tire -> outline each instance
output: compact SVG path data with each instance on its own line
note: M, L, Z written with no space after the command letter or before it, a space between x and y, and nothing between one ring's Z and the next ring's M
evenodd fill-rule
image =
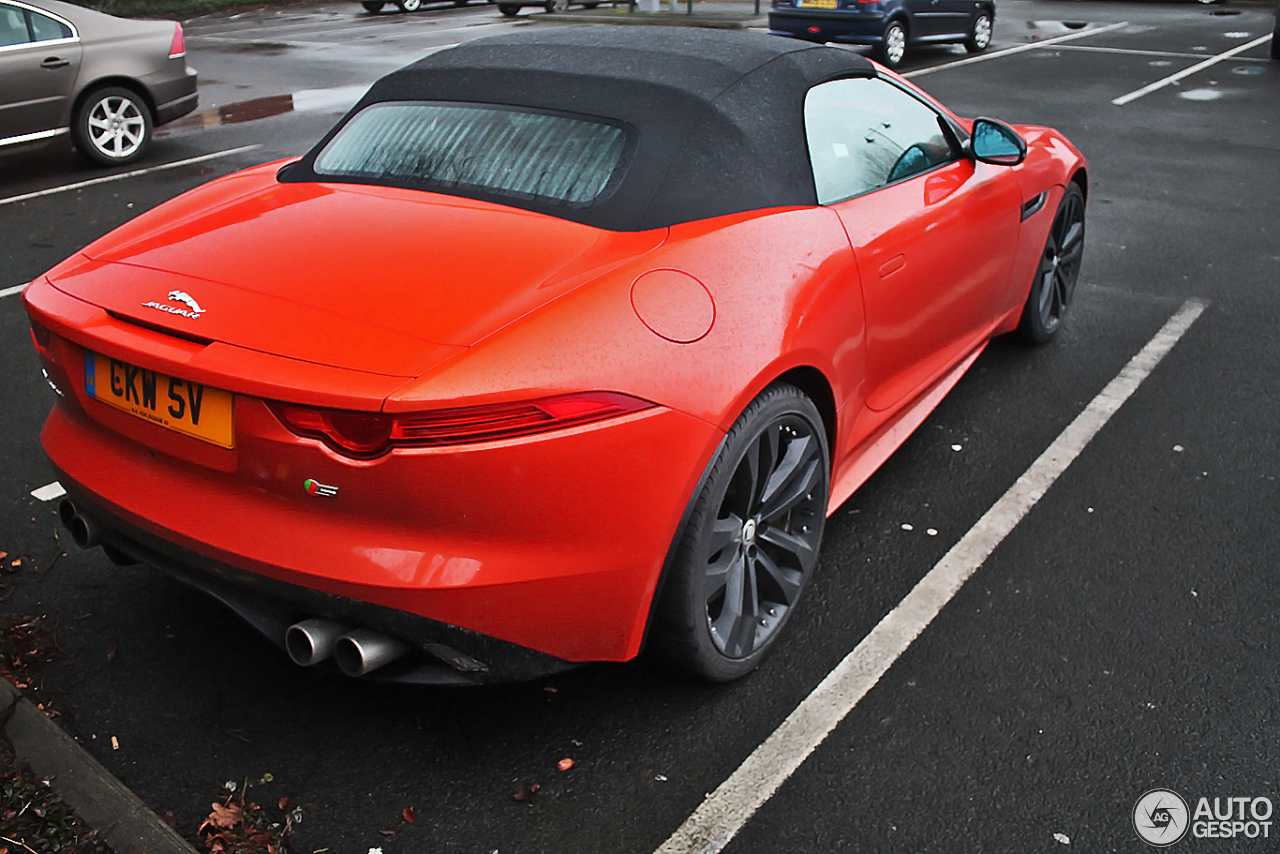
M106 87L90 93L78 108L72 130L74 142L79 150L91 160L104 165L123 165L134 161L146 150L152 137L153 122L149 106L135 91L121 87Z
M1055 338L1061 327L1066 308L1070 303L1078 279L1083 252L1085 235L1085 206L1083 194L1078 184L1071 181L1060 203L1043 252L1042 259L1032 284L1017 330L1019 336L1026 342L1037 345L1044 344Z
M498 9L502 15L508 17L516 17L520 12L522 6L512 4L498 3Z
M385 3L378 0L364 0L361 4L366 11L372 13L377 13L381 11L385 4Z
M897 68L905 58L907 33L905 26L901 21L894 20L890 22L886 28L881 42L876 51L879 61L888 68Z
M984 51L990 44L992 33L993 21L989 12L979 11L972 24L969 35L965 43L966 50L971 53L978 53Z
M781 382L769 387L745 409L725 438L675 545L675 553L655 612L652 638L657 652L669 662L704 679L721 683L738 678L754 669L775 644L816 568L829 491L830 463L824 422L812 401L795 387Z
M569 0L546 0L544 7L548 13L562 13L568 10L569 4Z
M418 11L421 8L422 0L394 0L396 6L403 12L409 13Z

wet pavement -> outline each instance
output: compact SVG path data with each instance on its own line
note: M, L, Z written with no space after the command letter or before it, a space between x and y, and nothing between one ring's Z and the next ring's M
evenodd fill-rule
M100 553L60 552L52 507L29 494L53 479L37 442L50 393L39 376L18 299L0 297L0 352L10 369L0 380L0 549L30 557L24 570L0 577L6 610L49 615L67 657L44 680L68 731L157 812L171 811L190 835L225 781L275 777L260 793L308 804L299 851L647 852L658 848L977 520L1189 297L1210 307L1140 390L857 708L729 845L728 851L1146 850L1132 828L1133 805L1149 788L1168 787L1188 797L1280 797L1276 790L1279 615L1276 405L1277 230L1280 70L1259 46L1119 107L1115 100L1271 31L1270 6L1002 0L991 54L1083 33L1083 37L971 63L961 48L921 50L903 69L960 113L1059 126L1092 159L1089 244L1080 290L1062 341L1038 352L997 341L923 427L829 523L820 572L784 646L756 674L733 686L690 685L643 663L587 667L533 684L465 692L391 687L298 669L219 606L144 567L113 567ZM61 152L0 171L0 250L8 260L0 291L23 282L129 217L217 174L304 151L372 80L434 48L532 23L533 9L512 22L485 5L368 16L354 2L200 18L187 24L191 61L202 72L202 112L169 129L133 177L115 180ZM1175 851L1273 851L1272 841L1185 839ZM98 178L105 182L9 203L4 199Z

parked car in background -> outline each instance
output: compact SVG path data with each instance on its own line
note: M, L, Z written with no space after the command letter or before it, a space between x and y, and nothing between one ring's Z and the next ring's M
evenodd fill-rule
M154 128L192 111L197 105L197 72L186 64L183 29L177 22L125 20L56 0L0 0L0 153L29 149L55 142L69 133L79 151L100 164L121 165L137 159L149 144Z
M992 0L772 0L769 23L771 33L820 42L832 42L872 46L881 62L890 67L898 67L910 46L924 44L963 43L970 52L981 52L990 44L996 8Z
M1277 21L1273 33L1270 49L1270 55L1273 60L1280 60L1280 5L1278 5L1277 12Z

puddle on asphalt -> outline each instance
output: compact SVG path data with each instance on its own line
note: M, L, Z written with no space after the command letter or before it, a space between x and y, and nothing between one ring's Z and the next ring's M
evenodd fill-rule
M249 42L245 43L236 43L218 47L218 53L259 53L269 55L277 55L287 51L291 48L287 43L275 42Z
M230 104L196 113L172 122L157 131L157 137L182 130L203 129L250 122L296 112L345 112L368 90L367 84L326 89L304 90L289 94L268 97Z
M1193 101L1214 101L1222 98L1227 94L1218 88L1197 88L1182 91L1178 94L1180 98Z
M1232 73L1245 76L1255 76L1264 74L1266 69L1262 66L1253 65L1251 66L1237 66L1232 69Z
M1088 22L1078 21L1071 21L1052 20L1048 21L1027 21L1027 28L1030 32L1029 41L1035 41L1055 37L1081 30L1088 26Z

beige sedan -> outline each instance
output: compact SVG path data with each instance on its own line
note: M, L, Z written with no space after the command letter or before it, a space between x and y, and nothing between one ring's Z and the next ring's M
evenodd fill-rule
M26 150L57 141L69 133L77 148L95 162L110 165L127 164L141 155L150 141L154 128L194 110L197 103L197 72L186 64L183 30L177 22L130 20L118 18L56 0L0 0L0 154Z

